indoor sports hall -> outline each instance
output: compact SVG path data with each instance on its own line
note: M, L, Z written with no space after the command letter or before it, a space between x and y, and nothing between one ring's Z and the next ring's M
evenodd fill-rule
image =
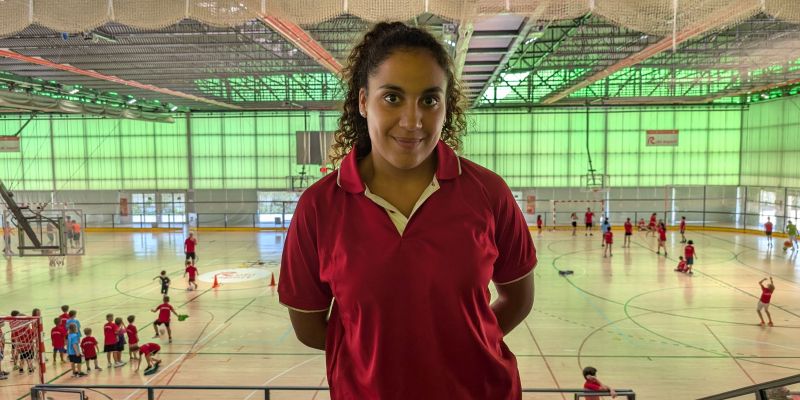
M502 339L516 359L523 399L611 399L611 387L619 399L800 399L800 242L800 3L794 0L404 0L398 1L324 0L92 1L0 0L0 206L3 235L0 286L0 400L337 399L326 371L326 353L303 344L279 296L288 227L307 225L297 201L327 181L341 188L343 166L330 158L347 104L347 72L358 44L379 21L399 21L432 34L450 58L466 118L457 168L475 164L497 173L507 185L536 248L535 295L532 311ZM388 296L396 309L420 302L407 291L423 278L411 268L394 271ZM400 333L418 335L430 318L413 314ZM80 364L54 348L72 348L73 333L79 334ZM324 202L317 212L330 220L349 211ZM585 368L593 367L603 394L586 389ZM444 236L461 235L462 220L438 228ZM470 246L457 244L437 251L456 257ZM376 221L348 220L341 229L359 229ZM359 278L343 270L336 276L342 286ZM437 376L448 368L429 364L427 373ZM488 284L491 299L501 298L498 286ZM352 244L360 255L373 250Z

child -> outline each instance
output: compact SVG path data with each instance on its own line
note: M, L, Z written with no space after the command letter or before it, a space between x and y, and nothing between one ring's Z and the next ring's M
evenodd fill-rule
M186 257L186 261L189 261L191 259L192 263L196 263L196 250L197 240L194 236L193 232L189 232L189 237L185 240L184 245L184 249Z
M770 284L764 287L763 282L766 281L766 277L759 282L762 292L760 299L757 306L757 312L761 321L759 325L764 326L764 320L761 312L762 308L766 313L768 317L768 325L773 327L773 322L770 314L768 310L770 304L771 298L775 288L774 283L772 277L769 277Z
M612 398L616 397L616 393L613 388L607 386L602 384L596 377L597 373L596 368L588 366L583 369L583 374L585 381L583 388L587 391L608 391ZM585 400L598 400L601 398L598 396L587 396Z
M664 256L667 257L667 251L665 246L666 238L667 240L666 233L666 229L665 225L662 223L657 226L658 232L658 243L657 254L660 254L660 249L663 248L665 252L664 251Z
M541 215L537 215L537 219L536 224L537 224L538 234L540 235L542 234L542 230L543 222Z
M92 328L85 328L84 332L86 336L81 340L80 345L84 357L87 365L87 372L91 371L90 361L94 360L95 370L99 371L103 370L98 366L97 356L97 352L99 351L98 341L92 336Z
M769 216L768 219L766 223L764 224L766 237L767 237L768 244L768 248L772 248L773 246L772 234L773 232L773 224L770 220Z
M591 208L587 208L587 212L585 214L585 225L586 231L585 236L593 236L592 230L593 226L593 218L594 214L591 210Z
M605 244L604 253L604 258L613 256L612 251L613 237L613 233L609 227L604 234L604 240Z
M677 267L674 271L692 273L688 270L686 262L683 256L679 256L679 263Z
M178 315L174 309L169 303L170 299L169 296L164 296L162 304L151 310L151 312L159 312L158 318L155 320L153 325L155 330L155 334L154 338L159 338L159 325L164 324L168 333L169 343L173 342L172 341L171 331L170 324L170 313L174 313L177 317Z
M601 247L604 247L606 242L605 238L605 234L609 231L611 230L610 221L609 223L608 217L605 217L603 222L601 225L601 231L602 235L601 240Z
M54 326L51 330L51 341L53 348L53 363L55 366L57 359L57 354L61 353L60 354L61 363L65 363L66 345L67 332L61 325L61 317L54 318Z
M135 316L130 314L127 318L128 323L125 329L128 337L129 351L129 356L130 360L136 360L138 357L138 331L137 327L133 324L135 320Z
M79 338L81 337L80 331L81 327L80 323L77 319L77 311L75 310L70 310L68 314L68 318L66 322L67 326L70 324L75 324L77 329L76 332Z
M697 256L696 250L693 245L693 240L688 240L687 246L685 246L684 252L684 256L686 260L687 265L687 269L688 269L690 274L693 266L694 260Z
M67 352L69 360L71 364L71 369L74 377L82 377L87 375L81 371L82 361L80 342L80 337L76 323L68 323L68 345Z
M193 265L191 261L187 260L186 263L186 267L184 275L185 277L188 273L188 286L187 290L191 291L192 290L196 290L197 288L196 280L196 276L198 272L197 268Z
M9 373L2 370L2 361L4 357L5 337L3 332L2 329L4 322L0 320L0 380L4 380L8 379L8 377Z
M70 317L68 312L69 310L69 306L67 305L62 305L61 307L62 313L59 317L60 321L60 325L63 329L65 333L67 330L67 320L71 318Z
M135 371L138 371L141 363L141 355L143 354L147 362L147 368L144 370L146 371L156 366L161 363L160 359L154 357L160 350L160 346L155 343L147 343L142 345L139 349L139 354L137 366Z
M650 217L649 223L647 228L648 232L647 235L652 234L650 233L655 234L656 230L656 223L657 215L656 213L652 213Z
M681 221L679 226L681 237L682 238L681 243L686 243L685 233L686 227L686 220L685 216L681 216Z
M575 212L572 212L570 219L571 217L572 231L572 236L576 236L577 223L578 219L578 218Z
M104 346L103 351L107 356L108 368L123 366L120 359L118 359L117 344L118 339L117 334L119 327L114 322L114 314L107 314L106 317L107 322L104 326ZM112 355L114 359L114 364L112 364Z
M630 245L630 238L631 240L633 226L630 218L627 218L625 223L624 226L625 233L624 237L623 248L628 247L629 249Z
M161 280L161 291L160 293L165 296L167 295L169 287L170 282L170 278L166 276L166 271L162 270L159 276L157 276L152 280L159 279Z
M639 231L643 231L646 230L646 226L644 218L640 218L639 222L638 223L638 229Z
M791 247L793 252L796 251L797 243L797 227L793 224L791 220L787 221L787 226L786 230L789 241L790 242L792 246ZM785 252L787 248L784 248L784 252Z
M116 317L114 323L117 327L116 335L117 337L117 341L114 353L114 357L117 362L115 366L117 367L122 366L127 363L121 360L121 355L124 350L126 329L124 325L123 319L120 317Z
M23 364L27 365L29 374L34 372L34 366L33 362L34 354L34 346L35 340L34 336L35 328L25 325L20 328L23 332L15 343L16 352L19 359L19 372L23 374Z

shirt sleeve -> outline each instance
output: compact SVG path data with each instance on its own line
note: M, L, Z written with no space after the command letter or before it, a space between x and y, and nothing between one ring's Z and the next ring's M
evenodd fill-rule
M278 288L279 300L283 305L298 311L313 312L324 311L329 309L333 296L329 285L320 279L320 265L317 244L317 221L313 204L306 197L315 193L307 191L301 198L298 203L287 234L282 255L280 277Z
M500 180L502 187L495 191L497 198L494 212L495 222L495 242L498 252L498 257L494 264L493 281L497 284L504 284L511 283L526 276L535 268L537 260L535 247L525 219L510 190L504 182Z

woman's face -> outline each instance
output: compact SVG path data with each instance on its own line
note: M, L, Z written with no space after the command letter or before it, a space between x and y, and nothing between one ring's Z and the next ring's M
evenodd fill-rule
M372 157L376 167L403 170L411 170L419 166L431 156L440 138L446 114L447 75L428 51L418 49L396 50L386 59L368 79L367 88L362 88L359 93L359 106L361 114L366 117L372 148Z

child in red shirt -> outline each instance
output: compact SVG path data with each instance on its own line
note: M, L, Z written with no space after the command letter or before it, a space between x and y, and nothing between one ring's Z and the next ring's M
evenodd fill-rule
M129 360L136 360L138 357L138 348L139 350L138 341L139 343L138 335L138 331L137 327L133 324L135 320L135 316L130 314L127 318L128 323L125 329L128 337L129 351Z
M124 365L118 357L117 348L117 334L119 327L113 322L114 318L114 314L107 314L106 317L107 322L104 326L104 343L103 352L107 354L108 368L117 367ZM114 359L114 363L112 365L112 355Z
M772 235L773 231L773 224L770 219L770 217L768 217L768 221L764 224L766 237L767 237L768 245L769 248L773 247Z
M762 285L765 280L766 282L766 278L762 279L759 283L762 293L758 303L757 310L760 320L761 320L760 325L764 327L764 320L761 312L762 308L766 313L769 321L768 325L773 327L773 322L770 314L768 310L770 303L772 295L775 289L774 283L772 277L769 277L770 284L766 286Z
M169 296L164 296L162 304L151 310L152 313L158 311L158 318L154 322L153 327L154 325L155 334L154 338L159 338L159 325L165 325L168 335L170 344L172 340L170 324L170 313L178 315L174 309L169 303L170 300Z
M69 309L69 305L62 305L61 307L62 313L59 317L60 323L59 325L64 328L65 332L67 330L66 321L70 319L69 312L68 314Z
M667 239L666 234L666 228L662 221L658 226L658 243L657 254L660 254L660 249L664 247L664 253L665 257L667 257L667 253L665 245L666 239Z
M192 290L197 290L196 277L198 272L197 268L193 265L191 261L187 260L185 270L184 276L188 275L188 285L187 290L191 291Z
M147 362L147 367L145 371L161 363L160 359L154 357L160 350L160 346L155 343L146 343L139 347L139 354L137 366L135 371L138 371L141 363L141 357L142 353L145 357Z
M695 249L693 245L693 241L689 239L686 247L685 245L684 253L684 257L685 257L688 269L691 271L695 258L697 258L697 254Z
M691 272L687 267L686 261L685 261L683 256L679 256L679 263L675 271L680 272L692 273Z
M53 364L57 363L56 362L57 354L60 353L60 358L62 363L65 363L66 345L66 341L67 333L65 328L61 324L61 319L62 318L58 317L54 319L55 326L51 330L51 340L53 348Z
M625 234L624 237L623 248L626 247L630 248L630 238L631 240L633 226L629 217L627 219L624 225Z
M604 258L613 256L611 248L613 243L613 233L610 228L604 233L603 239L605 244L604 249Z
M583 375L585 379L584 388L587 391L595 391L599 392L602 391L609 392L612 398L616 397L616 393L614 389L602 384L596 377L597 371L595 367L588 366L583 369ZM598 396L587 396L585 400L598 400L601 398Z
M543 221L541 215L538 215L537 218L536 225L537 223L538 234L541 235L542 233Z
M90 364L90 360L94 360L95 370L99 371L103 370L98 366L97 359L97 351L99 351L98 341L92 336L92 328L84 328L85 337L81 339L80 346L85 359L87 365L86 367L88 373L91 369Z
M682 238L681 243L686 243L685 231L686 229L686 220L685 216L681 216L681 221L679 226L680 232Z
M650 217L649 223L647 228L648 230L648 235L651 233L655 233L657 228L656 224L657 214L653 213Z

